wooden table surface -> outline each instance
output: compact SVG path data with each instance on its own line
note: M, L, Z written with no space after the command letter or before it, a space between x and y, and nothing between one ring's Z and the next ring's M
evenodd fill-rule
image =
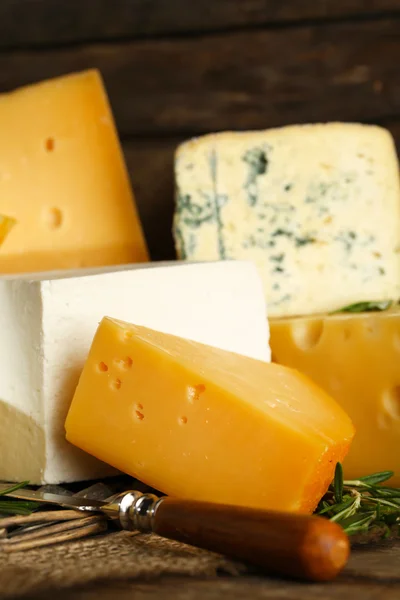
M400 596L400 540L364 545L354 549L347 567L335 582L324 584L313 584L285 581L260 575L233 577L222 577L207 579L181 578L175 577L161 578L156 581L112 581L92 583L88 586L57 591L57 600L127 600L133 598L137 600L151 600L161 598L165 600L220 600L224 599L279 600L344 600L348 598L355 600L375 600L384 596L386 600L398 600ZM54 590L34 596L24 596L24 600L50 600L56 596Z

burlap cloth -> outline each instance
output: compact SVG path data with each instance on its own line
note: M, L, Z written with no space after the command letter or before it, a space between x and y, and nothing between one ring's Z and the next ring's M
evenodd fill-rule
M84 584L102 580L141 579L156 579L164 575L177 575L194 576L198 578L214 576L220 574L238 575L246 570L244 566L214 554L151 535L123 532L112 532L105 535L22 552L4 553L0 554L0 599L19 598L25 595Z

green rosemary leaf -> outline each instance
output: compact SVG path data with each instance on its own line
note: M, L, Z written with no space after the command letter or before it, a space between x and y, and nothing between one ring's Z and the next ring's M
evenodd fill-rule
M329 503L325 503L326 505L318 511L319 516L320 515L325 514L331 512L336 515L337 514L350 507L354 502L354 498L347 496L349 497L345 497L343 502L341 503L334 503L336 504Z
M360 481L368 484L374 486L378 484L388 480L392 477L393 477L394 473L393 471L385 471L362 477L359 479Z
M360 500L359 497L355 497L346 508L343 509L336 513L330 520L335 522L339 522L352 516L356 513L358 509L360 504Z
M371 510L364 513L355 514L340 522L341 528L342 526L347 534L359 533L369 527L372 522L376 520L376 511Z
M353 535L356 533L361 533L366 531L371 524L376 518L376 511L370 511L365 513L360 514L356 514L342 521L340 524L344 530L348 535Z
M11 486L5 490L4 491L0 491L0 496L3 496L8 494L21 488L26 487L26 485L30 482L26 481L25 482L17 483L16 484Z
M39 507L39 504L34 502L28 501L22 501L10 498L5 498L0 500L0 514L15 515L28 515ZM5 490L0 492L0 497L4 497L5 495L17 490L25 486L30 482L26 481L11 486Z
M0 501L0 514L15 515L28 515L32 513L32 511L38 508L39 504L32 502L16 502L10 501L4 500L6 501Z
M332 505L326 502L322 502L320 506L316 511L318 515L324 515L330 512L332 512Z
M384 494L386 493L391 494L397 493L400 497L400 488L395 488L387 486L380 485L375 488L381 493Z
M389 489L391 488L385 489L373 488L369 490L371 495L373 495L377 497L392 498L400 500L400 488L398 489Z
M399 489L393 488L389 488L378 486L372 486L374 487L369 487L365 488L372 496L390 498L396 498L400 499L400 487Z
M367 501L369 503L375 504L374 503L381 505L380 506L393 508L395 510L400 511L400 504L393 501L387 500L383 498L375 497L369 497Z
M374 489L381 489L376 487L377 483L374 483L374 478L380 475L386 478L381 481L391 478L394 472L386 472L384 473L379 473L366 477L365 480L361 478L353 480L344 480L344 486L355 488ZM393 492L395 488L388 488ZM371 484L368 478L371 477ZM390 475L386 474L390 473Z
M343 499L343 469L341 463L337 462L335 470L334 483L333 483L335 499L337 503L341 503Z
M323 498L322 498L316 510L317 513L318 511L318 514L323 514L328 513L331 509L332 504L328 502Z
M349 305L337 310L332 312L331 314L344 313L348 312L351 313L358 313L376 311L383 311L388 309L392 306L393 302L390 300L386 301L369 301L361 302Z

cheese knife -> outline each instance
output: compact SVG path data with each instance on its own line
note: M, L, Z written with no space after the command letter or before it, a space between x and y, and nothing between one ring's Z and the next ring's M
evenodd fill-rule
M117 494L105 500L88 499L77 495L71 496L21 488L7 493L11 484L0 484L0 491L6 496L87 512L100 512L126 530L150 533L212 551L255 565L275 574L313 581L327 581L335 578L347 562L350 550L349 539L340 526L322 517L219 504L168 497L158 497L152 494L130 491Z

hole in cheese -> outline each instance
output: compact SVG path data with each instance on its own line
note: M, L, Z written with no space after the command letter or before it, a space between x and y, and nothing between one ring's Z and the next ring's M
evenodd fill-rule
M99 363L97 369L101 372L107 372L108 370L108 368L107 364L102 361L102 362Z
M122 384L120 379L116 379L110 383L110 387L115 390L119 390L120 389Z
M50 230L51 229L59 229L61 226L63 222L63 216L62 211L58 208L54 207L49 209L46 215L46 222Z
M400 420L400 385L394 385L391 389L386 391L383 396L383 406L386 413L388 415L394 420Z
M136 406L136 407L139 411L143 410L143 405L140 403L139 402Z
M180 426L181 425L186 425L188 421L187 417L185 416L181 416L179 419Z
M204 384L196 384L198 385L194 385L188 386L187 391L187 398L190 403L192 403L198 400L200 396L205 390L206 388Z
M139 420L143 420L144 418L144 414L138 410L136 410L135 413L137 419Z
M114 361L114 365L115 363L116 367L122 370L127 370L131 368L133 363L133 361L129 356L123 359L115 359Z
M314 320L296 322L292 329L292 338L297 347L303 350L309 350L315 347L319 342L323 333L324 325L323 320Z
M50 137L46 139L45 144L45 148L47 152L51 152L54 150L55 146L55 142L54 138Z

